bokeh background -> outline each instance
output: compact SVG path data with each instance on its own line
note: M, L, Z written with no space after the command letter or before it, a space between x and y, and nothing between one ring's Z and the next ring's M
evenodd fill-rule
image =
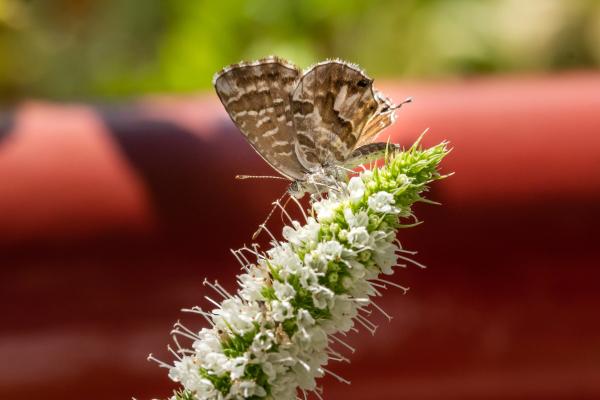
M413 288L406 296L391 290L379 304L395 317L392 322L376 320L381 326L375 338L363 333L348 339L358 349L351 364L330 367L354 383L349 386L324 378L327 399L600 399L599 239L600 193L600 2L593 0L467 0L345 1L33 0L0 0L0 361L0 399L58 399L165 398L175 387L160 368L144 360L149 352L170 361L166 348L172 323L180 318L193 328L202 324L178 310L203 302L205 276L233 289L238 267L227 249L245 244L285 186L280 182L235 182L236 173L271 174L267 165L253 152L229 120L211 89L212 74L227 64L277 53L304 67L326 58L342 58L362 65L385 93L397 102L411 95L416 102L400 110L398 122L381 136L408 145L427 127L426 145L449 139L454 147L443 168L457 175L434 185L430 197L444 206L419 206L416 211L426 224L401 233L400 240L430 268L400 270L394 279Z
M210 77L223 66L244 59L253 59L276 53L305 67L326 57L338 57L356 62L377 78L421 78L435 79L504 73L541 72L596 68L600 63L600 4L594 0L486 0L419 0L397 1L333 0L274 1L264 0L189 1L185 0L66 0L38 1L1 0L0 8L0 88L4 102L36 97L66 100L79 99L120 99L148 93L194 92L210 89Z

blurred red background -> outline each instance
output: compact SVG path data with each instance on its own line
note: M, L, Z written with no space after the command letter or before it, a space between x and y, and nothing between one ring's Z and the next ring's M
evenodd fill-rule
M271 174L270 168L257 156L231 123L214 94L198 97L149 98L132 104L104 106L26 102L0 115L0 314L0 398L87 399L166 397L174 387L163 370L145 360L148 352L168 361L169 328L178 318L195 327L201 323L178 310L203 302L203 278L217 279L231 289L239 268L227 249L244 245L285 187L281 181L234 181L237 173ZM448 138L454 150L443 163L443 171L457 174L433 185L430 197L444 206L419 205L415 213L426 222L417 228L401 231L400 239L428 268L399 270L393 280L412 287L408 295L389 290L379 304L395 317L392 323L376 318L380 326L375 338L363 332L348 339L357 349L351 363L330 367L353 383L348 387L330 378L323 381L326 399L600 399L599 244L600 192L600 74L572 73L549 77L495 78L413 84L388 82L381 87L396 101L410 95L417 101L401 110L397 124L384 133L407 146L426 128L431 128L424 141L427 146Z

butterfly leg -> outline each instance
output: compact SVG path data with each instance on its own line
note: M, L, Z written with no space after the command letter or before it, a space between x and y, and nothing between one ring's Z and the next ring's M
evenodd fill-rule
M283 223L285 224L286 222L284 219L284 215L286 216L290 224L294 221L293 220L290 215L286 210L285 208L288 203L290 200L291 196L290 195L286 201L285 201L283 205L281 205L279 200L276 200L273 204L278 207L280 208L280 216Z
M308 218L304 210L304 209L299 201L295 196L292 195L291 194L289 199L295 202L303 217L305 222L309 221L308 220Z
M276 241L276 239L266 227L266 225L268 221L271 217L279 205L279 202L284 198L287 193L288 195L288 191L286 190L281 197L279 197L276 201L272 203L273 207L262 224L260 224L257 230L252 236L252 240L255 240L262 231L264 230L268 232L272 239Z

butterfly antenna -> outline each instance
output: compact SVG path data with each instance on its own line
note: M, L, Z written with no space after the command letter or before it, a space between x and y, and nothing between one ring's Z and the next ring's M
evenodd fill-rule
M283 177L277 176L265 176L245 175L236 175L235 179L241 180L250 179L273 179L284 180L288 180L288 179Z
M390 111L395 110L400 108L405 104L410 103L413 101L412 97L408 97L400 103L390 108Z
M266 229L266 224L271 217L278 206L278 203L286 196L284 195L288 194L287 188L286 190L281 197L280 197L273 203L273 207L265 219L263 223L259 225L259 227L256 232L252 235L252 240L255 240L261 232L265 229Z

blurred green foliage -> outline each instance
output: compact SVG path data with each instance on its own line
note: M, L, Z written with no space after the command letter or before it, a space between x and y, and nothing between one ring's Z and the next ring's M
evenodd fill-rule
M321 0L212 0L0 0L0 101L6 103L32 97L74 100L79 99L110 99L155 92L187 92L210 88L213 73L225 65L245 59L256 59L271 53L288 58L302 66L327 58L338 57L360 64L373 76L423 78L480 74L595 68L600 64L600 1L596 0Z

